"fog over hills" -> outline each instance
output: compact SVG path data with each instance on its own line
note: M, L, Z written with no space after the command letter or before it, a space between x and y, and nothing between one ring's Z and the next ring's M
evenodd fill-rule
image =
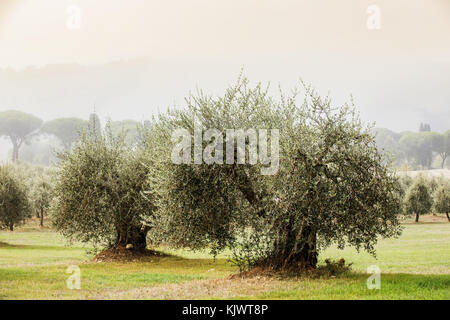
M312 58L305 53L300 59L298 55L237 57L230 59L171 59L166 60L136 59L86 66L75 64L48 65L43 67L29 67L20 71L9 68L0 69L0 110L16 109L34 114L46 120L55 118L76 116L84 119L95 110L103 118L144 120L159 112L163 112L170 106L184 106L184 97L197 88L214 95L220 95L227 86L236 80L242 68L253 84L257 81L270 82L275 95L279 84L286 91L297 85L300 77L324 94L329 92L335 103L340 104L348 100L351 93L364 120L376 122L377 126L397 131L416 130L420 122L430 123L433 131L443 131L449 129L450 108L450 64L437 61L421 61L413 59L391 59L372 57L356 57L350 62L346 56L331 55Z
M421 122L430 124L432 131L444 132L450 128L450 0L444 0L352 0L231 0L225 1L193 0L187 1L123 0L0 0L0 111L14 109L34 114L44 120L62 117L77 117L85 119L95 110L102 120L147 119L171 106L184 107L186 95L198 88L209 94L220 95L235 81L242 70L253 84L258 81L271 82L273 93L277 94L278 84L286 91L297 85L300 77L324 95L329 93L335 104L343 104L352 95L363 119L397 132L417 131ZM380 11L380 29L371 30L367 27L368 7L377 5ZM80 28L75 30L67 28L68 7L76 5L80 10ZM11 146L0 138L0 154Z

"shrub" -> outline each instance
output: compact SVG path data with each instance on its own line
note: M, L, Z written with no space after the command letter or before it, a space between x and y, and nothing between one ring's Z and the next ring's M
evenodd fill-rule
M17 169L10 166L0 166L0 228L9 228L9 230L13 231L15 226L31 216L31 207L28 199L26 190L21 178L17 176L21 173L17 173Z

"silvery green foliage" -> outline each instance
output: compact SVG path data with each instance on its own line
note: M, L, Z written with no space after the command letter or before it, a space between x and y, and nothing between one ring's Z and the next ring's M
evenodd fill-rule
M279 100L270 96L268 89L259 84L252 89L246 79L240 79L235 86L230 87L223 97L209 97L201 92L189 98L187 110L173 110L159 118L149 129L147 148L154 158L149 183L158 208L155 216L159 227L154 236L176 246L197 248L210 247L214 254L227 247L234 249L236 262L242 266L264 265L277 269L295 267L316 267L318 251L334 243L341 247L350 245L373 253L378 237L391 237L400 235L399 215L401 211L400 188L398 181L377 149L371 128L363 126L352 106L332 107L329 99L320 97L309 87L303 84L304 98L299 100L296 90L289 96L282 94ZM275 175L262 176L260 172L261 165L237 164L178 164L171 163L171 132L183 127L193 134L193 118L197 117L205 129L216 128L225 136L226 128L280 129L280 168Z
M420 221L419 220L419 216L430 212L433 204L433 199L431 194L431 190L429 182L425 180L422 176L418 176L414 181L407 191L404 200L404 207L405 213L410 214L416 214L416 222Z
M43 225L44 218L41 214L47 215L52 199L53 201L54 173L54 168L50 167L28 164L30 163L22 163L14 165L21 173L22 178L28 192L28 197L33 210L36 214L36 217L41 218L41 225Z
M13 167L8 165L0 166L0 229L7 228L12 231L16 225L31 217L31 207L25 185L23 182L23 177L17 167Z
M450 183L447 181L446 183L442 183L436 190L433 195L433 208L435 213L446 213L448 219L450 222L449 212L450 214Z
M80 141L76 144L71 152L65 152L60 155L61 160L57 174L57 182L55 188L55 193L57 200L53 209L55 227L63 234L70 239L91 243L97 247L112 247L133 244L135 249L143 249L146 245L146 235L149 229L143 225L143 220L152 214L152 205L148 198L143 196L142 191L147 178L148 168L145 163L146 159L140 151L128 149L121 138L114 138L107 127L103 136L96 128L90 128L88 132L82 133Z
M53 189L54 187L54 170L50 168L37 167L34 171L35 175L30 179L31 181L30 196L34 211L36 212L40 219L40 226L44 226L44 216L47 215L52 201L54 197Z

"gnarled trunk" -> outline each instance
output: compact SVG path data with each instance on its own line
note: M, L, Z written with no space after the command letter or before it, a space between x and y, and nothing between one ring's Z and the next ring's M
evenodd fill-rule
M147 246L147 242L146 238L150 227L146 226L139 227L137 226L133 226L120 231L119 230L117 247L125 247L131 243L133 250L145 250Z
M416 223L419 222L419 215L417 212L416 215L415 221Z
M147 230L147 227L142 227L144 228L141 228L134 239L133 244L137 249L142 250L146 249L147 245L147 234L149 230L149 227Z
M317 251L317 235L315 231L312 227L306 226L299 230L295 230L291 227L287 227L286 234L277 240L277 242L274 247L274 251L270 258L266 262L275 269L313 269L317 267L318 254Z

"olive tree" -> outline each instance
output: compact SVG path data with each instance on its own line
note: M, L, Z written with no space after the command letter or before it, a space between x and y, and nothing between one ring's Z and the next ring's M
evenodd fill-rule
M433 195L433 208L436 213L446 213L447 218L450 223L450 218L449 214L450 210L450 184L448 183L442 183L441 186L437 188Z
M405 213L410 214L416 214L415 222L419 222L419 216L430 212L433 204L433 200L431 194L429 185L423 177L419 176L415 180L409 188L406 193L404 201L404 207Z
M53 198L53 182L51 177L47 174L42 174L35 177L33 183L30 195L34 209L40 219L40 226L43 227L44 225L44 216L47 215Z
M60 154L61 161L57 174L55 189L56 202L52 210L54 217L54 226L66 237L84 242L90 242L96 247L123 247L130 243L136 249L146 249L146 236L149 229L143 222L153 211L150 199L143 193L148 173L148 167L143 153L138 150L131 150L124 145L123 138L114 138L108 129L103 136L95 127L82 134L80 141L76 144L71 152L64 152Z
M31 207L25 187L17 173L17 169L10 166L0 166L0 229L7 228L12 231L16 225L31 217Z
M269 95L269 89L259 84L252 88L246 79L240 79L237 84L228 89L223 97L211 97L200 93L187 99L187 108L183 110L171 110L152 124L147 142L155 161L151 169L149 184L156 201L159 238L175 246L186 246L194 249L208 247L215 253L228 247L233 249L238 263L250 267L258 265L276 269L303 268L316 268L318 252L336 242L340 248L349 245L372 252L379 236L388 237L400 235L399 215L401 210L400 185L377 149L371 128L362 124L352 106L332 107L329 98L322 99L312 88L304 85L305 96L299 102L298 93L276 99ZM180 142L171 135L177 130L189 133L194 139L187 139L191 146L179 165L172 160L175 144ZM245 161L219 161L229 144L235 151L234 155L246 150L259 150L260 161L256 161L249 152ZM241 129L247 133L245 148L237 148L238 143L228 129ZM279 168L267 174L272 165L267 159L275 160L275 149L270 148L270 154L262 154L268 146L276 146L279 140ZM215 161L211 163L189 161L189 157L199 152L204 154L214 153ZM194 141L202 136L200 150ZM259 139L258 149L251 144ZM267 136L267 144L261 143ZM214 128L214 134L207 130ZM274 133L279 129L279 137ZM224 144L218 143L223 138Z
M40 219L40 225L43 226L44 216L48 215L48 211L53 197L54 173L54 169L50 167L35 165L24 162L13 166L20 172L23 183L28 192L27 192L32 210L35 214L36 218Z

